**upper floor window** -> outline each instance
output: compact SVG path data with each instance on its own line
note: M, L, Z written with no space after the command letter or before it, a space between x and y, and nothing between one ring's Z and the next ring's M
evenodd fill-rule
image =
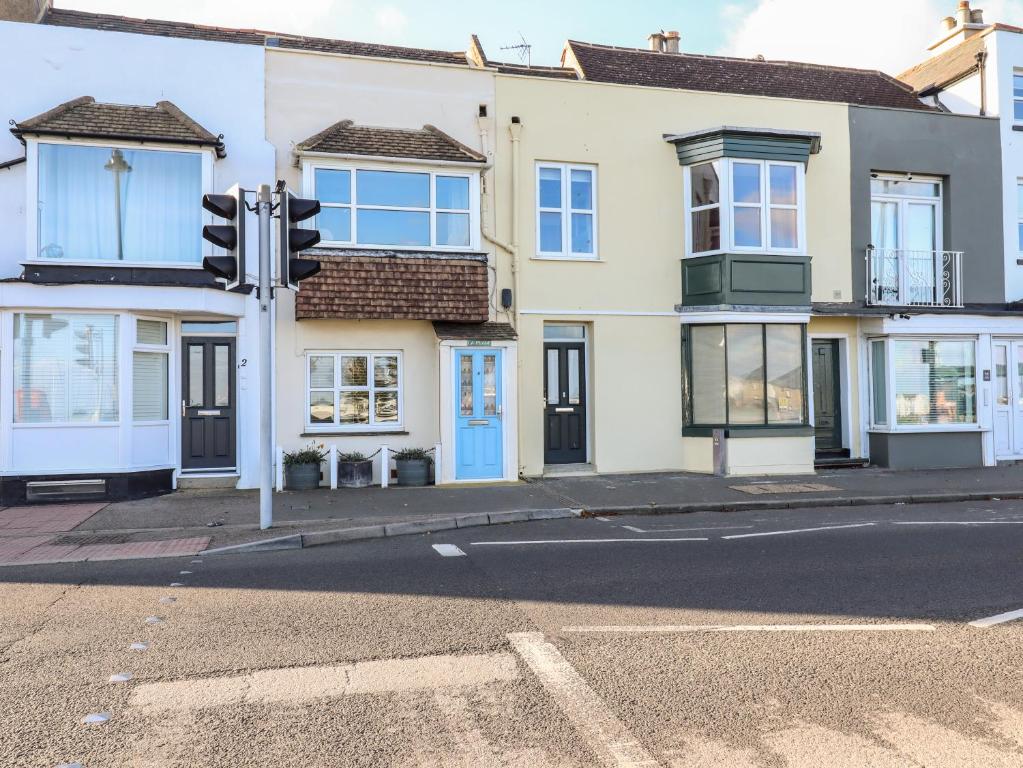
M538 163L536 184L537 214L537 254L542 257L592 259L597 258L596 225L596 167L588 165L576 165L560 163Z
M1018 251L1023 252L1023 179L1017 179L1017 243Z
M688 227L687 254L696 255L726 251L804 252L804 166L800 163L737 159L722 159L686 167L686 203Z
M421 170L411 171L332 167L312 167L312 196L321 202L321 212L316 218L315 228L320 229L323 245L354 245L378 247L463 249L477 247L479 223L478 198L478 177L468 173Z
M1013 118L1015 122L1023 122L1023 73L1013 73Z
M202 258L202 196L204 189L204 153L87 145L40 143L37 147L37 259L76 262L108 262L178 264L198 264Z

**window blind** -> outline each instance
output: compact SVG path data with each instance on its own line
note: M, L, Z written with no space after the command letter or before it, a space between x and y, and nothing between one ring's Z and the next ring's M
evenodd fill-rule
M963 424L976 422L975 342L966 340L900 339L892 342L897 421L900 425Z
M133 355L133 417L135 421L159 421L168 419L168 354L161 352L145 352L135 351Z

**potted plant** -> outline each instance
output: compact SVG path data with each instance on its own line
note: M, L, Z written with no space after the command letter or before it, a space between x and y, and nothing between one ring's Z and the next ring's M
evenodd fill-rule
M397 486L424 486L428 484L429 470L432 459L428 450L420 448L405 448L395 452L394 457L398 474Z
M299 450L284 453L283 461L284 465L285 486L286 490L309 490L316 489L319 485L321 473L320 466L327 453L323 444L317 445L311 444Z
M362 453L357 451L346 453L339 453L338 460L338 486L348 488L362 488L372 485L373 473L373 462Z

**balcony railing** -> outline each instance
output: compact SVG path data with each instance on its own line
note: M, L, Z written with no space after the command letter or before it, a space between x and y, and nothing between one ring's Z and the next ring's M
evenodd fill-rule
M933 251L868 248L866 252L867 278L866 304L871 305L942 307L962 307L962 251Z

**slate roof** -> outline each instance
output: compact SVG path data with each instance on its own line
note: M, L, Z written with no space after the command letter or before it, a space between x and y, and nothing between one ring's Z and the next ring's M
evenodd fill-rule
M922 62L898 75L898 79L906 83L918 92L925 92L946 87L978 70L977 55L986 50L985 35L975 35L953 47Z
M431 125L424 125L422 129L403 129L356 125L352 120L342 120L295 146L297 152L315 152L456 162L486 163L486 157L458 141Z
M513 327L507 323L490 322L482 323L457 323L436 321L432 324L439 340L472 340L495 341L513 340L517 339L517 335Z
M20 139L25 135L100 138L208 146L216 147L218 155L224 156L223 139L204 128L169 101L162 101L151 107L130 105L99 103L91 96L84 96L64 103L45 112L14 124L10 131Z
M578 64L584 79L597 82L833 102L872 106L925 110L933 109L918 100L909 86L882 72L794 62L735 58L684 53L674 54L569 41L566 45Z
M449 321L463 323L483 323L490 317L486 254L467 253L438 256L424 252L365 251L340 249L332 252L318 249L310 253L321 262L321 272L303 282L296 298L296 319L389 319Z

